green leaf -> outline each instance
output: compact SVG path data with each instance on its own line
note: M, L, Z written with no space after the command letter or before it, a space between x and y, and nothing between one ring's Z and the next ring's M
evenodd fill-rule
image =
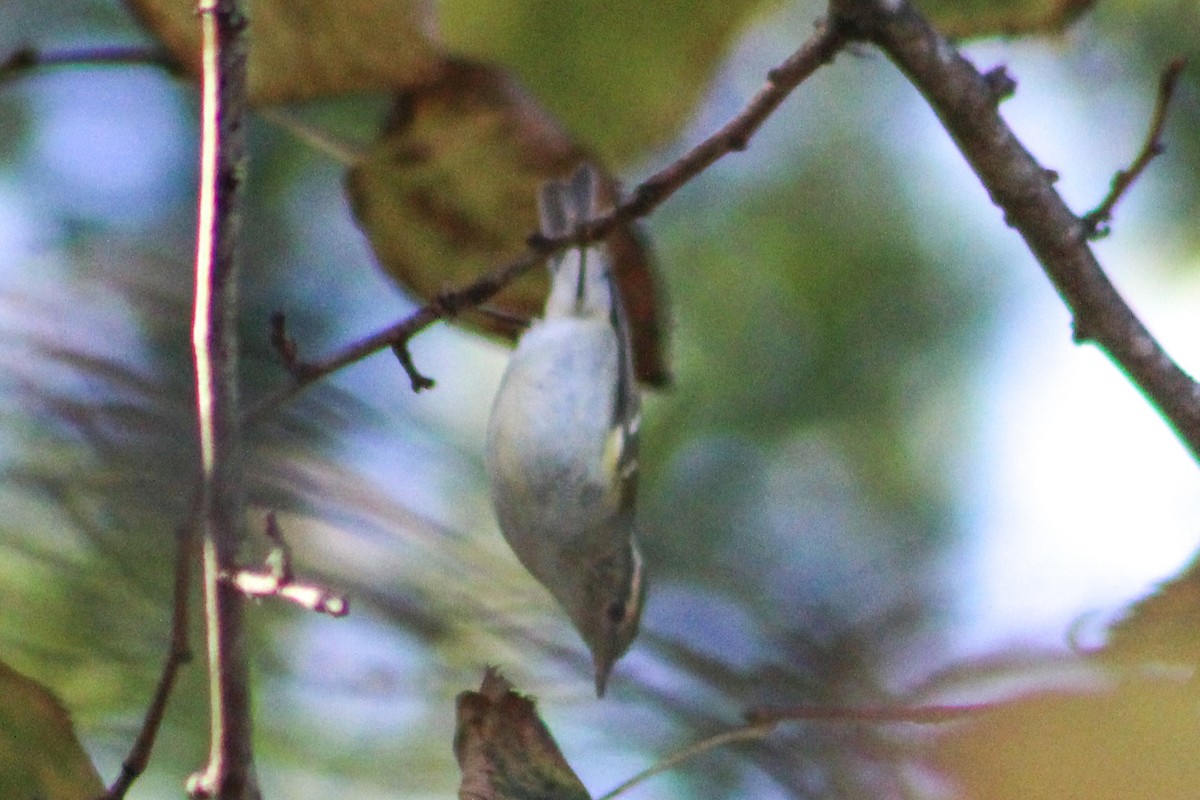
M996 35L1018 35L1062 32L1095 4L1095 0L916 0L916 4L944 34L956 38L972 38Z
M15 800L90 800L100 795L105 789L90 760L76 738L67 712L53 695L41 685L0 662L0 743L0 797Z
M649 4L635 0L578 0L548 3L543 0L443 0L439 4L439 26L449 48L478 59L496 62L512 69L540 101L576 135L580 136L610 163L625 163L652 147L670 140L692 113L733 40L756 14L779 4L773 0L663 0Z

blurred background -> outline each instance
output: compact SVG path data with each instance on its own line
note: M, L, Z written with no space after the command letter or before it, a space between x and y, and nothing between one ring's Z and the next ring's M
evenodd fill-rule
M483 431L508 350L502 343L443 323L412 341L413 358L438 386L417 396L393 356L381 353L333 376L248 432L249 557L260 557L263 514L276 509L304 571L351 595L353 615L337 621L269 602L252 609L261 779L266 797L453 797L453 699L494 663L539 706L571 764L597 795L678 747L739 722L745 709L769 704L875 705L1012 698L1012 685L1093 685L1075 677L1123 610L1184 569L1200 544L1200 491L1195 464L1140 395L1095 348L1073 346L1068 311L916 93L878 52L865 48L847 52L800 87L743 152L723 160L674 196L645 224L666 292L672 386L646 396L640 515L651 586L641 637L597 702L582 644L545 593L509 554L492 518L482 467ZM150 66L42 69L0 85L0 642L0 658L58 693L106 780L116 775L149 698L168 641L174 540L190 499L195 460L189 325L198 136L195 86ZM1001 112L1079 214L1095 206L1144 139L1160 70L1173 55L1192 54L1166 128L1167 150L1118 207L1112 233L1094 249L1141 318L1186 370L1200 363L1200 58L1200 10L1189 0L1103 2L1062 34L969 42L963 51L981 70L1004 63L1019 86ZM605 15L583 3L549 11L536 2L435 3L432 10L449 49L506 65L572 136L632 186L725 122L811 30L820 2L678 3ZM267 344L268 315L283 309L303 355L318 356L402 317L415 306L379 269L346 204L342 165L270 120L254 117L243 254L243 398L249 403L288 380ZM970 725L923 732L906 727L807 722L706 756L632 790L631 798L1001 796L1039 740L1020 741L985 775ZM122 5L102 0L9 0L0 7L0 52L149 42ZM186 666L151 768L129 797L173 797L207 752L203 666ZM307 105L297 113L366 141L381 124L384 102L365 96Z

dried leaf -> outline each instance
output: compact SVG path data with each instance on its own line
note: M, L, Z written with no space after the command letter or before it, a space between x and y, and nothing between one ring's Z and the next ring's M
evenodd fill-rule
M104 788L91 762L76 738L67 712L51 693L35 681L0 663L0 791L1 798L42 798L46 800L90 800L100 795Z
M950 782L955 796L964 800L1028 800L1032 798L1095 800L1180 800L1195 797L1200 780L1200 762L1195 757L1200 737L1194 690L1171 682L1125 681L1109 690L1043 691L1019 697L1001 708L941 730L933 752L933 763Z
M505 71L469 61L449 63L440 81L397 95L392 116L380 138L348 174L346 186L354 214L387 274L418 298L428 299L449 288L465 285L496 265L519 255L526 246L526 237L537 229L536 191L545 180L564 176L589 157ZM631 322L639 378L654 385L665 382L659 290L646 245L632 229L622 229L609 238L616 274ZM500 293L489 305L493 313L466 314L460 321L513 339L523 329L519 323L540 313L549 284L546 269L534 269ZM616 198L616 185L608 179L609 203Z
M533 701L516 693L510 683L493 668L486 670L479 692L462 692L457 699L457 722L453 748L462 774L459 796L461 800L590 800L590 795L562 755L547 728L538 716Z
M433 79L441 68L441 52L431 39L429 3L423 0L249 0L248 5L249 32L248 97L251 104L264 105L373 90L389 90ZM126 0L134 16L194 75L200 74L200 31L194 3L177 0Z
M1109 628L1107 643L1101 653L1112 660L1141 662L1154 661L1200 667L1200 634L1195 623L1200 614L1200 561L1195 561L1179 575L1157 587L1155 591L1128 608L1123 616Z

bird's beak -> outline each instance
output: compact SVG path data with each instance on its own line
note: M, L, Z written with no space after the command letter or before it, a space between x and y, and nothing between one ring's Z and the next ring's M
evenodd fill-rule
M601 654L597 653L594 657L596 695L599 699L604 696L605 691L608 679L614 664L614 659L605 656Z

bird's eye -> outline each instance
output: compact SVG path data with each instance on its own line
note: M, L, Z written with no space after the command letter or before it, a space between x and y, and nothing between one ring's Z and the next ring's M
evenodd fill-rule
M626 617L626 605L622 602L617 601L609 604L607 608L607 615L610 621L614 624L620 623Z

